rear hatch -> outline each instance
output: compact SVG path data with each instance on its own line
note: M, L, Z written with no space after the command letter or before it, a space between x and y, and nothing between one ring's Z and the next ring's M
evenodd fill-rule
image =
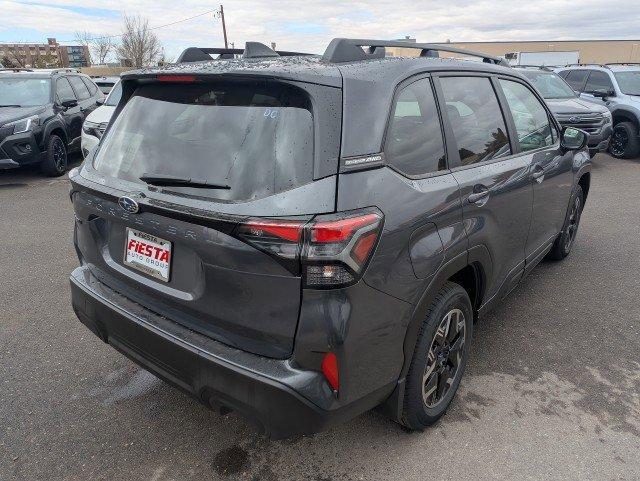
M79 256L100 281L142 306L205 335L247 351L275 358L290 356L298 318L301 294L299 238L302 226L315 215L334 211L339 144L341 93L340 88L292 81L243 78L172 76L124 80L124 97L95 155L86 161L79 174L72 179L76 226L75 239Z

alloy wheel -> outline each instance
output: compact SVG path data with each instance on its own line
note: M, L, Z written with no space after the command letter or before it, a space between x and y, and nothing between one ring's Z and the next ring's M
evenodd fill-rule
M581 201L579 196L576 197L573 203L568 223L564 248L566 253L570 250L576 235L580 218L581 210Z
M463 360L464 345L466 338L466 326L464 313L456 308L446 313L437 329L428 354L427 365L423 376L422 391L424 404L429 408L437 406L445 397L453 385L458 374Z
M67 159L66 158L66 150L64 144L61 139L56 139L53 144L53 157L56 169L60 172L66 168Z
M623 156L627 147L629 141L629 137L627 131L622 128L615 128L611 140L610 146L610 150L613 155L617 157Z

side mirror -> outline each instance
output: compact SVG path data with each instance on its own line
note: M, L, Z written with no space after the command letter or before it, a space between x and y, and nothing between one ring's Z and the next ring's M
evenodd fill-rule
M591 95L598 98L605 99L605 98L615 96L615 92L612 90L608 90L600 89L602 90L598 90L591 92Z
M64 100L61 102L61 106L65 108L70 108L74 107L78 105L78 101L75 99L67 99L69 100Z
M105 99L104 98L100 98L96 100L96 104L99 106L100 106L104 105L105 101Z
M580 150L584 148L587 144L589 139L589 135L587 132L574 128L570 127L566 127L562 132L561 137L561 147L566 150Z

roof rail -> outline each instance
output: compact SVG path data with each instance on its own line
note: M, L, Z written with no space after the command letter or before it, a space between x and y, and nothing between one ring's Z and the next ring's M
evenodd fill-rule
M588 63L572 63L564 65L564 67L581 66L593 66L605 68L609 68L607 66L608 64Z
M17 68L6 67L2 67L4 68L0 68L0 72L10 71L17 72L24 71L31 72L34 70L30 68L15 67Z
M535 68L547 71L552 71L551 66L541 65L512 65L513 68Z
M175 63L208 61L212 60L211 55L218 55L217 60L233 59L237 55L242 55L243 58L260 58L286 56L313 55L308 53L274 50L264 44L257 42L246 42L245 48L212 48L190 47L184 50Z
M51 71L49 72L54 73L79 73L77 69L73 68L54 68L49 70ZM48 70L49 69L42 69L44 70Z
M609 62L604 65L606 66L610 66L608 65L615 66L634 65L640 65L640 62Z
M499 65L510 66L506 60L481 53L439 44L416 43L399 40L350 39L346 38L334 38L330 43L322 57L324 61L334 63L346 62L382 58L385 56L385 47L392 47L418 49L421 50L420 57L438 57L438 52L440 51L481 58L483 62ZM366 50L361 47L368 47Z

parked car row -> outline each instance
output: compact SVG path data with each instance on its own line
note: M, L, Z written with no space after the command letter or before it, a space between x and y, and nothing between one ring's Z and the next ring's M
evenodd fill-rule
M123 74L120 110L82 166L69 173L75 223L74 241L80 264L71 275L72 306L78 317L94 334L148 370L215 409L242 413L274 438L320 431L376 407L409 429L420 430L438 421L454 398L468 360L476 320L507 296L543 258L561 260L571 253L589 188L591 164L585 131L560 124L532 82L497 58L465 51L482 62L432 59L433 51L463 52L448 46L373 40L333 39L323 57L275 51L262 44L248 42L244 50L189 49L190 63ZM385 57L386 46L419 49L417 57ZM212 60L207 51L233 55L242 52L242 59Z
M0 130L0 142L5 143L4 149L0 146L0 169L11 169L25 164L42 162L43 172L49 175L60 175L66 168L66 158L69 152L77 149L79 121L83 126L81 132L81 150L84 157L98 144L120 99L121 91L118 76L89 78L70 69L41 70L6 69L0 72L2 85L7 87L0 95L0 126L8 127ZM561 125L580 128L589 134L588 150L591 156L607 150L614 156L620 158L634 158L640 156L640 65L612 64L608 65L577 65L555 68L519 65L514 68L530 80L542 95ZM54 117L62 121L63 126L50 138L51 129L43 135L36 122L50 122ZM28 130L10 133L23 136L7 138L12 121L28 122ZM71 83L67 89L65 81L51 83L51 78L69 76ZM53 85L51 94L41 95L43 85ZM29 121L35 111L47 118ZM82 87L74 77L86 84L89 94ZM104 106L96 109L104 100L104 95L108 95ZM49 106L54 115L48 115L45 106ZM74 99L79 105L69 105ZM38 80L45 82L38 87ZM61 100L61 94L69 97Z

